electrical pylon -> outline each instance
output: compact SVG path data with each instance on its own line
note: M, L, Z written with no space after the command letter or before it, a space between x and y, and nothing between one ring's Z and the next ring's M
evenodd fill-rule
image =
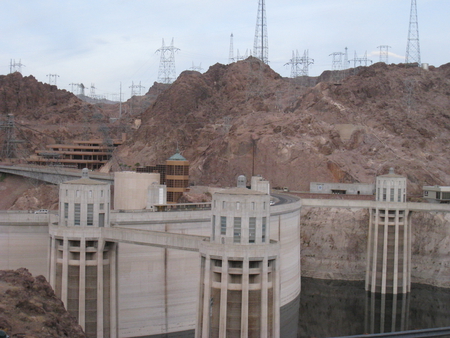
M229 62L230 64L234 62L235 62L234 54L233 37L233 32L230 37L230 41L229 58Z
M388 64L389 57L388 59L389 53L389 48L391 48L390 46L386 45L379 45L381 46L376 47L380 49L380 57L379 61L382 62L384 62L386 64Z
M254 56L259 59L266 64L268 64L268 42L267 27L267 23L265 5L265 0L259 0L257 19L254 42L253 55Z
M305 49L303 57L299 56L298 50L297 49L296 53L292 52L292 59L285 65L291 65L291 78L295 78L301 76L308 76L309 74L309 66L314 63L314 59L309 58L309 51Z
M416 0L412 0L411 3L410 17L408 38L405 61L406 64L417 63L420 68L421 65L421 58L420 51L419 34L418 21Z
M175 58L175 52L181 49L174 47L174 40L172 37L172 41L170 46L165 46L163 38L162 43L162 47L155 52L160 52L161 57L160 58L160 62L158 76L158 82L169 84L173 83L176 79Z
M22 66L26 66L21 63L21 60L19 60L18 64L14 59L14 62L11 58L10 63L10 73L18 72L21 73L22 71Z
M367 66L369 62L372 63L372 60L369 60L367 57L367 51L365 52L364 57L360 58L359 59L355 50L354 58L353 60L349 60L350 62L353 61L354 65L354 69L355 68L357 67L357 63L359 63L359 66Z
M59 77L59 75L55 74L47 74L49 75L45 75L49 78L49 82L47 82L51 85L55 85L56 87L57 83L57 77Z

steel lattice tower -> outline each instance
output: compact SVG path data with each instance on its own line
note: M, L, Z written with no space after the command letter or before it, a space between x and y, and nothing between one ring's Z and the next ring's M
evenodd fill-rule
M253 55L258 58L266 64L268 64L268 42L267 27L267 23L265 7L265 0L259 0L257 19L255 34L254 44Z
M417 11L416 0L412 0L411 3L410 19L408 37L407 47L405 61L406 64L411 63L417 63L420 68L421 64L420 48L419 37L419 33Z
M230 37L230 41L229 58L229 63L231 63L235 62L234 53L233 39L233 35L232 33Z
M379 61L382 62L383 62L386 64L388 64L389 56L389 48L391 48L390 46L386 45L379 45L381 46L376 47L380 49L380 57Z
M160 62L158 76L158 82L169 84L173 83L176 79L175 58L175 52L179 50L179 48L174 47L174 40L172 37L172 41L170 46L165 46L163 38L162 43L162 47L155 52L160 52L161 57L160 58Z
M300 57L298 51L295 52L297 53L292 52L292 59L285 65L291 65L291 78L295 78L301 76L308 76L309 74L309 66L315 63L313 59L309 58L309 51L305 49L303 57Z

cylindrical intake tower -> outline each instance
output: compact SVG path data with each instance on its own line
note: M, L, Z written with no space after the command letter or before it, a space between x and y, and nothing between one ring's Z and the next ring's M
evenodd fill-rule
M411 233L409 212L406 208L406 177L395 174L391 167L389 174L376 177L376 207L370 210L369 232L367 258L366 285L366 290L374 293L389 294L407 293L410 291L411 279Z
M198 319L196 331L196 338L226 338L237 337L242 338L253 337L278 338L280 330L280 291L279 244L269 239L270 229L270 196L265 193L244 188L235 188L214 193L212 203L211 238L203 243L200 249L201 257L201 269Z

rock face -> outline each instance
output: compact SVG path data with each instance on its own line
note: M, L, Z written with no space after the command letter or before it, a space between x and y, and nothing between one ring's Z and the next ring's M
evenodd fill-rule
M74 317L73 317L66 311L62 302L56 297L52 288L43 276L37 276L35 279L26 269L22 268L15 271L11 270L0 271L0 329L4 330L12 337L35 338L59 338L63 337L78 338L85 338L86 336Z
M387 65L380 63L361 69L353 76L353 69L341 83L320 82L312 87L303 86L301 81L281 77L254 57L228 65L215 64L205 74L189 71L183 72L173 84L157 98L155 102L142 116L142 126L117 153L118 158L126 158L128 163L154 164L162 162L174 153L178 145L184 156L191 161L191 179L197 184L231 186L239 174L261 174L275 186L286 186L296 190L308 190L311 181L372 183L376 175L387 173L389 167L395 167L396 172L408 176L409 192L420 193L422 185L450 184L450 158L441 155L449 152L450 120L450 84L448 80L450 73L450 64L426 71L401 65Z

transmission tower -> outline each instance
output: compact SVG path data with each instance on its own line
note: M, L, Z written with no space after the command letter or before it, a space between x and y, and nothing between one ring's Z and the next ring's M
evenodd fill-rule
M292 52L292 59L285 65L290 65L291 67L291 78L295 78L301 76L308 76L309 74L309 66L315 63L313 59L309 58L309 51L305 49L303 57L299 56L298 50L297 49L296 53Z
M10 73L18 72L21 73L22 71L22 66L26 66L21 63L21 60L19 60L18 64L16 61L11 59L10 62Z
M416 0L412 0L411 3L410 19L409 26L408 39L406 53L405 62L406 64L417 63L420 68L421 64L420 48L419 37L419 33L417 11Z
M169 84L173 83L176 79L175 58L175 52L181 49L174 47L174 40L172 37L172 41L170 46L165 46L163 38L162 43L162 47L155 52L160 52L160 62L158 76L158 82Z
M364 57L360 58L359 59L355 50L354 59L348 61L355 63L354 64L353 68L356 69L357 65L360 66L367 66L369 62L372 63L372 60L369 60L367 57L367 51L365 52Z
M90 97L92 98L96 98L95 91L96 88L94 83L91 83L90 92Z
M140 82L139 81L139 85L135 85L133 81L132 84L129 88L131 88L131 97L140 95L141 97L142 93L142 89L146 88L140 84L142 83Z
M59 77L59 75L55 74L47 74L49 75L45 75L49 78L49 82L47 82L51 85L55 85L56 87L57 83L57 77Z
M388 59L389 53L389 48L391 48L390 46L386 45L379 45L381 46L376 47L380 49L380 57L379 62L383 62L386 64L388 64L389 57Z
M192 63L192 68L191 66L190 70L195 71L202 72L203 68L202 69L201 64L200 62L199 66L195 66L193 61Z
M253 55L259 59L266 64L268 64L268 44L267 25L265 5L265 0L259 0L257 19L254 42Z
M241 56L239 52L239 49L237 50L236 61L244 60L248 58L248 49L246 49L245 55L243 55Z
M233 37L233 32L230 37L230 41L229 58L229 64L235 62L234 54Z

